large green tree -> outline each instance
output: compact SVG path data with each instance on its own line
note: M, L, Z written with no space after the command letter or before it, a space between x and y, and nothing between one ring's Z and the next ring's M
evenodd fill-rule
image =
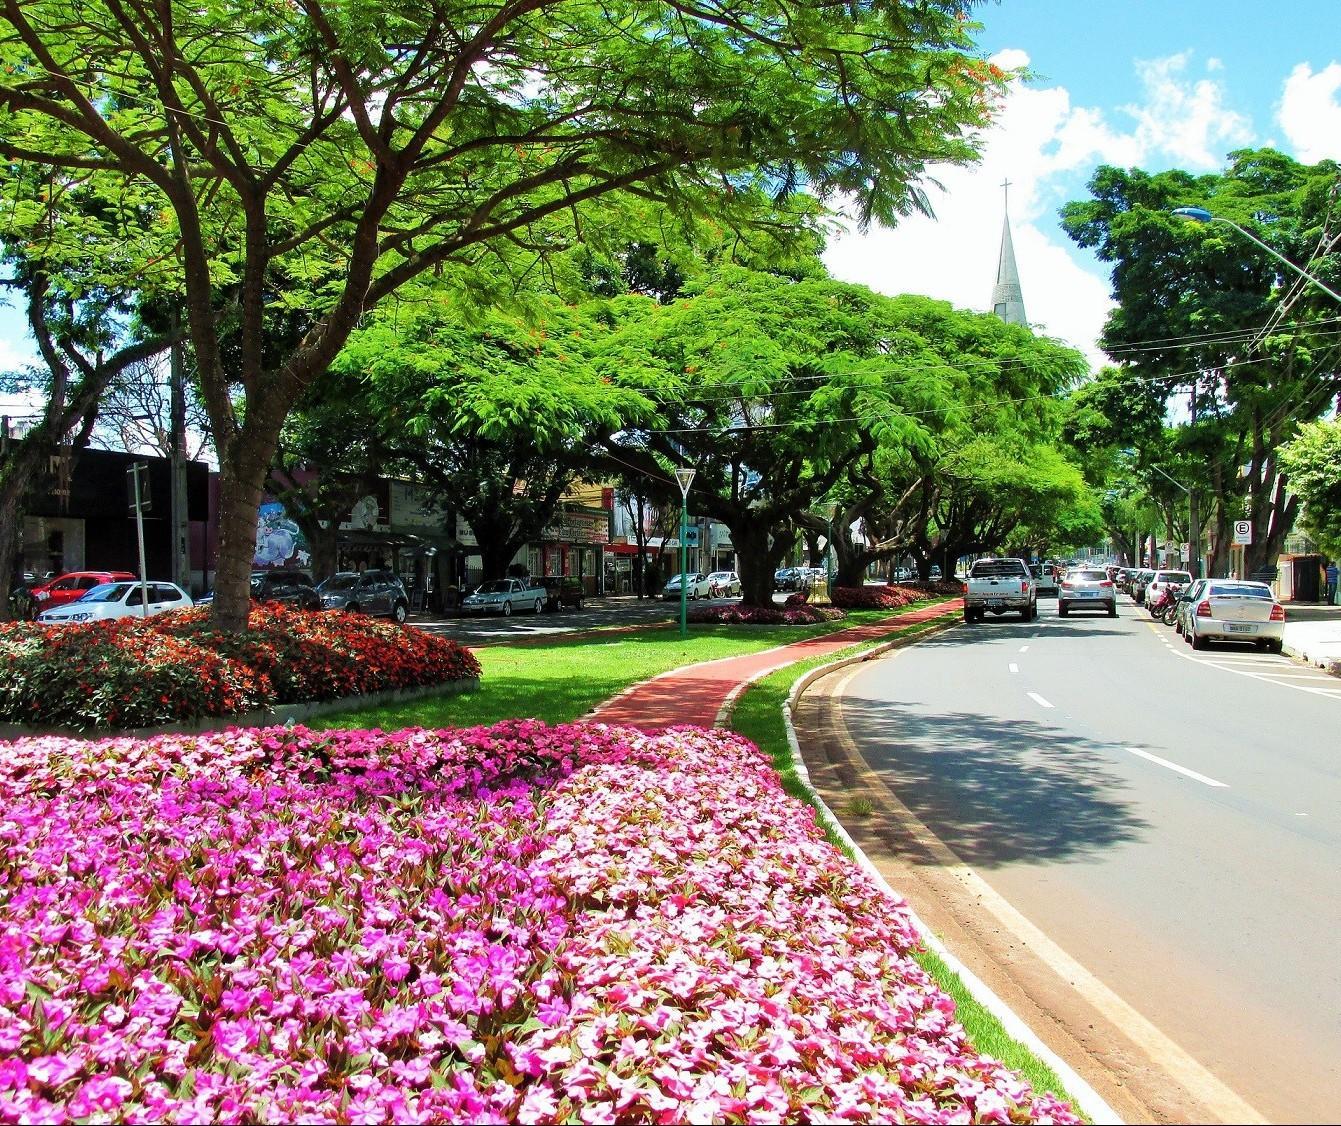
M889 220L926 203L918 186L927 162L968 161L1002 75L973 54L964 0L858 0L838 5L792 0L732 0L708 6L674 0L489 0L469 7L443 0L162 0L4 0L0 25L0 154L11 166L41 169L54 185L43 204L11 215L4 238L39 242L71 185L89 180L152 197L159 218L154 232L127 245L137 260L108 279L134 290L146 276L165 272L181 299L220 462L222 503L215 613L227 629L245 624L250 560L265 474L289 410L330 365L361 318L405 283L450 262L535 261L601 224L594 202L631 191L741 223L755 184L782 195L798 190L851 196L864 216ZM70 236L44 246L46 272L59 282L71 261L115 258L107 240ZM292 339L279 322L297 310L308 322Z
M1112 265L1113 296L1119 301L1105 328L1101 343L1129 378L1128 395L1150 400L1144 414L1168 412L1177 427L1148 450L1134 443L1144 462L1172 455L1190 465L1194 504L1210 499L1209 518L1197 512L1192 525L1208 524L1215 537L1210 573L1223 573L1227 565L1230 522L1247 517L1255 530L1244 561L1249 572L1273 563L1299 511L1277 464L1277 452L1303 422L1317 417L1341 390L1341 350L1330 328L1336 304L1227 224L1196 225L1171 214L1175 208L1195 206L1243 226L1285 257L1335 285L1341 276L1341 217L1336 206L1339 170L1333 161L1305 167L1274 149L1232 153L1224 172L1196 177L1180 170L1156 174L1102 166L1089 183L1092 199L1068 203L1061 215L1071 237Z
M1332 559L1341 559L1341 420L1334 418L1304 425L1297 436L1280 450L1280 462L1288 476L1290 490L1301 499L1303 506L1303 525Z

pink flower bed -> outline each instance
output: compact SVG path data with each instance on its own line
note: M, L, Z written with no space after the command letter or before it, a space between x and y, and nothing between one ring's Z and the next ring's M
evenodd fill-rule
M1078 1121L1067 1107L966 1047L951 1004L908 955L917 941L905 913L824 840L811 810L787 796L757 749L730 734L685 728L652 737L619 728L515 722L475 730L317 733L298 728L91 742L36 738L4 746L0 759L0 1120L181 1122L920 1121Z
M842 619L846 616L844 611L830 607L821 607L803 603L794 603L789 598L785 607L757 607L734 603L695 607L687 613L687 621L706 624L718 623L735 624L776 624L795 625Z
M919 592L906 587L894 585L883 586L835 587L830 600L836 606L847 608L864 608L899 609L916 601L922 596Z

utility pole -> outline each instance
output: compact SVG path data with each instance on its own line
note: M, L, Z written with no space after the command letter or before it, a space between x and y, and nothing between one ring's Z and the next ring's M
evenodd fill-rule
M1192 578L1203 578L1203 560L1201 540L1201 518L1198 495L1196 487L1188 488L1189 536ZM1194 429L1197 422L1197 378L1194 376L1191 394L1191 423Z
M185 451L186 433L185 374L181 339L174 339L170 352L170 379L171 391L170 414L170 519L172 543L172 578L178 585L189 592L191 588L191 571L189 547L189 521ZM173 312L174 337L177 337L177 312Z

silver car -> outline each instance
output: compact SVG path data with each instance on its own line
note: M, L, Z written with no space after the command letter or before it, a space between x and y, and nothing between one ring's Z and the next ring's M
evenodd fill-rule
M508 578L486 582L464 598L461 608L464 614L477 613L497 613L508 616L523 610L539 614L544 610L548 596L547 591L542 587L533 587L524 579Z
M42 624L59 624L157 615L170 610L188 608L194 604L191 598L182 588L171 582L157 581L146 583L123 581L96 585L78 600L41 612L36 620ZM147 588L148 602L141 600Z
M1276 601L1273 591L1266 583L1226 579L1214 579L1207 582L1195 604L1189 608L1187 620L1190 624L1184 631L1185 639L1197 650L1206 649L1211 641L1245 642L1278 653L1282 651L1285 616L1283 607Z
M400 578L393 571L378 569L364 572L339 572L322 582L317 588L323 609L365 613L371 615L389 617L402 624L408 616L409 601L407 592Z
M1058 589L1058 614L1062 617L1068 616L1072 610L1102 610L1112 617L1117 617L1116 598L1116 588L1104 569L1074 568L1065 574Z
M739 596L742 591L742 586L736 571L715 571L708 575L709 584L716 596L729 597Z
M694 600L711 597L711 587L707 575L700 573L689 573L686 577L686 600ZM663 588L661 595L662 600L673 601L679 601L681 596L680 580L681 576L677 574L670 579Z

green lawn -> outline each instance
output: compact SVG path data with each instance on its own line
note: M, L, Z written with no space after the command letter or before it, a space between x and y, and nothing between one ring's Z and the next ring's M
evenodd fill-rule
M815 803L796 772L781 710L794 683L813 668L858 654L891 638L856 645L831 655L791 665L755 682L741 695L729 725L770 755L787 791L807 803ZM1074 1105L1074 1100L1053 1070L1008 1034L997 1018L970 996L960 977L929 949L916 956L920 964L955 1001L957 1016L975 1049L1022 1073L1038 1091L1050 1091ZM820 810L820 818L832 843L850 856L851 850L834 831L829 819ZM928 625L912 626L891 637L911 634L928 629Z
M868 624L891 616L887 610L850 611L846 620L806 626L690 626L688 638L680 638L676 624L629 631L597 631L535 644L490 646L476 651L483 670L479 690L454 696L432 697L397 705L335 713L310 721L317 728L381 727L388 730L409 726L440 727L490 724L511 718L531 717L551 723L571 722L626 688L658 674L688 664L760 651L850 626Z

